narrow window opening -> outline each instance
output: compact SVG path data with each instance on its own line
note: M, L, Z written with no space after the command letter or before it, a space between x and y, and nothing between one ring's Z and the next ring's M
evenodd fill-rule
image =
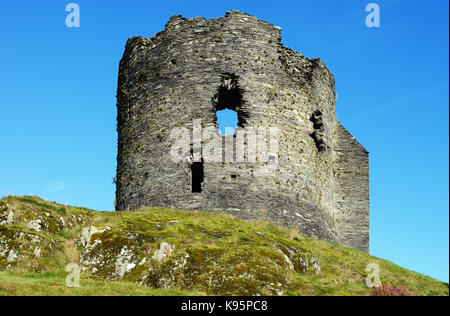
M232 180L236 180L237 179L237 175L231 175L231 178Z
M202 184L204 180L204 165L203 158L201 162L195 162L191 165L192 179L192 193L201 193L202 191Z
M317 111L312 114L312 115L310 119L313 124L314 132L310 135L313 139L315 143L317 149L319 153L321 153L325 152L328 148L328 147L325 142L325 133L323 121L323 116L321 111Z

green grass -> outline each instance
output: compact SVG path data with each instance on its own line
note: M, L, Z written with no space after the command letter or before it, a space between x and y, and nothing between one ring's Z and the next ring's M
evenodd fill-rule
M308 238L301 238L302 244L309 249L314 249L314 253L321 263L323 273L313 278L300 276L298 280L299 289L291 294L300 295L340 295L338 296L358 295L358 296L371 294L365 284L365 279L368 274L365 270L366 266L370 263L374 263L378 265L380 269L380 277L383 284L405 287L411 293L416 296L449 296L449 285L418 273L408 270L383 259L377 258L355 250L342 247Z
M10 237L12 246L24 250L24 255L9 269L5 258L0 257L0 295L69 295L73 296L110 295L243 295L255 293L274 294L262 288L265 283L270 284L283 283L284 295L367 296L373 292L364 285L368 273L364 270L369 263L376 263L379 267L382 284L404 287L411 294L419 296L449 296L449 288L447 284L403 268L385 260L354 250L299 235L295 230L260 221L246 221L224 214L174 210L163 208L146 208L133 212L97 212L82 208L61 205L43 200L37 197L7 197L0 201L0 221L12 209L15 215L13 224L0 226L0 237ZM176 247L173 257L160 264L149 261L119 282L106 280L112 270L107 266L94 276L82 274L81 288L69 288L64 285L67 273L62 270L69 262L79 263L81 249L77 242L80 237L82 228L89 226L109 226L112 230L95 237L102 240L102 247L98 247L99 251L121 250L122 245L132 243L137 249L139 260L151 257L163 240ZM284 259L274 245L281 249L288 246L299 251L299 261L313 257L319 260L322 272L318 275L310 272L302 273L297 267L294 271L283 268ZM172 275L173 262L182 260L187 253L190 259L187 270L174 274L175 281L171 286L172 290L158 289L157 277ZM14 239L14 235L21 232L40 236L41 258L34 258L27 241ZM49 224L49 229L37 233L27 228L27 222L36 217L44 218ZM230 277L228 282L206 286L206 281L213 275L219 280L224 276ZM158 273L149 275L148 288L137 284L150 269ZM61 232L59 224L60 217L73 224L69 230ZM256 268L255 277L247 279L238 276ZM127 237L129 233L139 236L139 240L131 240ZM77 220L82 217L82 224Z
M176 290L152 289L129 282L115 282L100 280L95 280L82 277L80 281L80 288L70 288L65 285L66 272L48 272L39 274L15 272L0 272L0 296L197 296L203 294L194 292Z

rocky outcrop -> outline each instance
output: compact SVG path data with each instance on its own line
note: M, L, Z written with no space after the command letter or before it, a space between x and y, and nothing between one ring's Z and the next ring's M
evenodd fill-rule
M67 294L91 293L88 287L109 284L113 287L133 288L138 284L163 292L196 294L225 295L371 295L371 291L365 284L369 272L365 268L369 263L378 265L383 284L401 286L414 295L448 295L448 285L400 267L382 259L371 257L365 253L299 235L296 231L262 221L245 221L226 214L213 214L208 212L182 211L160 208L143 208L134 212L97 212L86 209L60 205L34 197L7 197L0 201L0 295L15 292L7 290L20 286L15 282L20 279L21 288L36 284L44 295L51 289L57 288L57 295L71 272L81 271L81 288L62 291ZM94 295L105 294L94 291Z
M221 295L280 295L290 288L290 280L297 274L320 274L320 265L317 259L298 242L267 231L258 225L241 221L226 215L215 216L162 209L145 209L140 211L120 214L96 212L49 203L35 197L9 198L0 201L0 270L26 267L35 271L44 271L51 268L62 269L68 264L78 264L85 275L101 279L132 281L152 288L183 289Z

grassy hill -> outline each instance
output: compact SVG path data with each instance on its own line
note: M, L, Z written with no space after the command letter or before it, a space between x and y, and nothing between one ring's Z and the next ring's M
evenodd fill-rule
M298 235L294 230L263 222L244 221L225 214L180 211L161 208L143 208L137 211L116 213L100 212L48 202L36 197L7 197L0 201L0 295L370 295L374 293L364 284L368 273L365 269L368 264L373 263L379 265L381 281L384 285L400 286L413 295L449 295L449 288L446 284L395 265L387 261L350 249ZM80 288L69 288L64 284L68 273L64 269L69 262L82 266Z

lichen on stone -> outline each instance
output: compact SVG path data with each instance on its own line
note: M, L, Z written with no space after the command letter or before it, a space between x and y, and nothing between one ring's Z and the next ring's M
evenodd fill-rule
M166 209L147 209L119 214L97 213L71 208L62 209L55 205L36 198L8 199L9 204L0 204L4 213L14 209L14 224L0 225L0 270L32 264L38 270L46 270L48 265L61 266L75 262L81 266L83 273L95 278L136 282L153 288L184 289L219 295L281 295L290 287L290 274L311 272L310 266L314 265L311 254L294 241L279 238L277 229L272 225L265 229L245 223L229 215L178 211Z

